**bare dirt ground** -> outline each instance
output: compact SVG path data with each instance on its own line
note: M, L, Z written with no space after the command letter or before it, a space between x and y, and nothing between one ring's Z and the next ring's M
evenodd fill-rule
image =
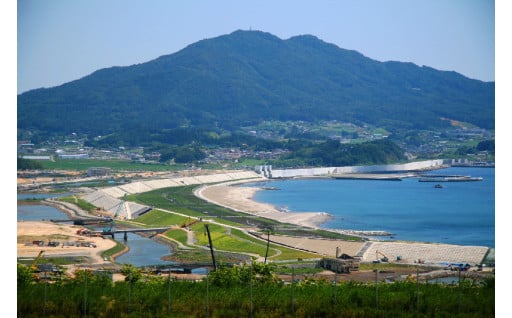
M77 235L76 232L80 227L67 224L56 224L51 222L37 221L19 221L17 225L17 255L18 259L35 259L41 250L45 250L42 257L67 257L82 258L85 260L79 264L65 265L68 275L72 276L74 271L78 269L89 268L117 268L114 264L109 261L105 261L101 256L102 252L114 247L116 243L110 239L105 239L101 237L89 237ZM321 279L340 282L345 281L351 281L368 282L377 280L382 281L389 281L398 280L402 277L409 275L414 278L416 273L416 267L407 267L403 268L393 268L387 271L381 271L376 277L376 273L371 270L366 270L352 271L351 273L337 274L328 270L312 275L296 275L293 279L304 279L306 276L312 279ZM172 277L179 280L200 280L204 278L204 275L198 274L171 274ZM63 246L64 242L92 242L97 247L73 246ZM292 281L292 275L279 275L281 279L288 282ZM123 280L124 276L117 272L114 276L114 281ZM49 241L59 241L59 246L53 247L47 245ZM38 240L43 241L44 246L33 245L32 242ZM442 273L436 273L441 276L450 275L449 271Z
M75 234L80 227L67 224L57 224L49 222L18 221L17 226L17 258L35 258L41 250L45 251L44 256L79 257L86 259L81 265L99 268L103 266L112 268L114 264L109 261L105 261L101 256L102 252L114 247L116 243L112 240L99 237L86 237ZM317 223L321 223L325 215L318 213L286 213L278 210L273 206L259 203L252 200L255 189L249 188L225 186L216 186L214 187L206 187L197 193L200 197L207 198L216 203L249 213L272 218L285 222L296 223L316 227ZM333 257L338 246L342 252L354 256L364 243L354 242L345 242L304 238L273 237L273 241L303 249L316 252L322 255ZM336 281L350 280L363 281L375 280L376 274L370 270L336 275ZM410 269L393 269L389 273L383 272L379 274L379 280L387 279L410 274ZM71 246L63 246L62 242L92 242L97 247ZM386 255L394 257L393 250L385 250L385 243L392 247L398 244L378 242L378 249L385 251ZM323 277L328 280L333 280L335 275L331 270L316 274L316 278ZM407 249L400 245L398 255L407 256ZM60 241L60 245L56 247L47 246L48 241ZM29 244L36 239L44 241L44 246ZM195 275L198 277L186 277L179 275L178 279L200 279L201 275ZM429 253L443 247L428 245ZM418 259L417 254L411 254L410 260ZM70 269L83 268L75 265L69 265ZM415 252L417 244L408 244L414 248ZM375 252L371 252L369 256L374 257ZM425 252L420 257L426 257Z
M19 221L17 224L17 258L34 260L42 249L44 251L41 258L48 257L70 257L84 260L78 264L65 265L68 276L73 276L73 272L79 269L90 268L119 268L109 260L102 259L101 253L117 245L113 240L109 238L80 236L75 232L82 227L66 224L56 224L51 222L39 221ZM174 279L183 280L201 280L204 275L194 274L170 274ZM64 242L92 242L97 247L73 246L63 246ZM124 279L124 275L115 272L113 279L117 281ZM46 245L51 241L59 242L59 246L54 247ZM43 241L44 246L33 245L32 241Z
M19 221L17 224L17 255L18 259L29 258L36 258L40 251L44 251L42 257L72 257L84 259L86 264L92 266L112 266L111 261L106 261L101 257L101 253L117 245L113 240L100 237L89 237L76 234L76 231L82 227L66 224L57 224L47 221ZM47 246L50 241L55 242L59 242L59 246ZM43 246L34 245L32 241L43 241ZM89 245L97 247L79 246L75 245L85 245L86 242L94 243ZM64 246L66 243L71 245Z

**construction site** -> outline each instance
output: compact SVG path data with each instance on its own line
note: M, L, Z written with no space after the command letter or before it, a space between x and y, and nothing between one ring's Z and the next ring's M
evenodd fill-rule
M195 195L214 203L258 216L269 217L285 222L292 220L300 224L299 214L281 212L246 198L246 194L230 195L231 191L246 191L250 188L232 187L227 185L242 182L264 180L261 174L249 171L241 171L161 179L149 179L97 190L83 187L80 197L97 207L97 211L102 211L102 215L92 215L68 203L50 199L45 202L53 205L64 211L70 216L84 220L92 217L97 218L104 226L99 230L92 230L88 227L75 224L36 222L18 222L18 260L28 259L25 263L30 264L30 259L40 262L42 255L38 255L44 246L44 256L77 257L78 265L66 265L69 269L87 266L94 268L115 268L114 259L101 258L101 253L117 244L111 239L118 234L126 238L126 233L147 231L149 235L157 235L169 230L172 226L146 229L119 229L114 227L116 220L132 220L152 210L152 207L125 200L126 195L145 192L161 188L194 185L201 186ZM347 279L354 279L368 272L368 265L391 264L404 268L410 272L411 268L434 268L445 271L444 275L449 275L449 271L462 269L467 272L485 272L494 271L493 250L483 246L465 246L445 244L392 241L351 241L315 238L304 236L268 235L254 232L255 237L259 236L263 243L267 240L285 247L313 253L319 256L312 265L333 273L346 274ZM179 228L187 228L200 221L213 222L193 217L190 222L175 226ZM315 218L320 215L306 213L305 216Z

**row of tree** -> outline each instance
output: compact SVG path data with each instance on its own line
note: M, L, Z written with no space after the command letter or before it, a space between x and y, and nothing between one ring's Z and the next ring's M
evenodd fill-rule
M43 165L39 162L35 160L26 159L19 157L17 157L17 170L36 170L43 169Z
M277 166L293 162L293 166L344 166L384 164L400 162L405 160L404 151L392 141L385 139L358 144L342 144L334 140L329 140L319 144L311 144L302 146L295 150L285 155L279 160L273 163Z
M202 281L175 281L170 275L150 276L133 267L123 267L124 281L113 282L108 273L82 270L75 273L75 278L65 278L57 282L33 281L33 274L29 268L18 264L17 317L341 317L495 317L495 297L494 278L490 278L482 283L475 283L469 280L463 280L456 287L437 284L420 284L410 281L385 284L328 281L324 279L293 280L288 283L276 278L270 265L254 263L253 264L228 268L221 267L205 276Z

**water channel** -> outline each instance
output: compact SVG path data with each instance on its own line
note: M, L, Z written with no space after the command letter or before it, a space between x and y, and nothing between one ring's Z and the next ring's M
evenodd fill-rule
M122 264L128 263L137 267L159 265L173 264L172 262L161 260L162 256L171 254L170 248L166 245L145 237L132 233L128 233L128 239L124 242L122 234L117 235L114 239L119 242L130 247L128 252L116 258L116 262ZM35 221L55 219L69 219L68 215L56 208L50 206L38 204L29 205L17 205L17 221ZM41 199L60 196L64 196L69 194L54 195L42 194L18 194L18 199L28 199L32 198Z

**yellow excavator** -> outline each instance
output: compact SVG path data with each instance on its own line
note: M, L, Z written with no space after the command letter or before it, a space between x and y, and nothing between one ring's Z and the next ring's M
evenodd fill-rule
M388 257L381 252L380 251L376 251L376 261L379 262L387 262L389 261ZM383 256L379 259L379 255Z
M38 266L37 266L40 259L44 253L44 250L41 250L30 267L34 272L38 271Z
M39 280L39 275L40 271L38 267L38 263L40 259L44 253L44 250L41 250L36 257L33 262L30 266L30 268L32 271L34 280Z

